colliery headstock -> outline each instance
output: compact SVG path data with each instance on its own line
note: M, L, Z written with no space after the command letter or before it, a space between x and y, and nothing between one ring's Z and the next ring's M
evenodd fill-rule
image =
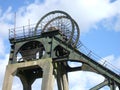
M89 89L90 90L98 90L104 87L104 86L108 86L111 90L117 90L117 88L120 90L120 75L116 69L117 68L110 65L112 64L105 62L107 61L101 63L96 61L102 60L104 58L101 58L95 54L90 50L80 42L79 41L80 31L78 26L76 22L70 15L65 12L57 10L48 13L43 16L37 23L38 24L24 26L19 28L10 29L9 32L9 38L11 45L10 55L9 60L8 66L6 68L6 72L3 86L3 90L11 90L13 78L13 76L17 76L20 78L23 85L23 90L32 90L32 85L35 80L39 78L43 78L42 83L41 90L53 90L54 84L53 85L54 78L56 78L57 86L58 86L58 90L69 90L69 77L68 73L71 72L78 71L93 72L102 75L105 79L100 83ZM70 63L72 64L73 62L74 66L70 65Z
M77 23L76 22L70 15L63 11L55 10L57 11L52 11L44 15L37 23L37 24L25 26L18 28L10 29L9 32L9 39L12 45L11 46L11 52L10 59L12 62L13 63L17 61L18 62L28 61L35 60L47 57L55 57L53 58L68 57L69 55L69 51L62 47L58 44L55 46L56 45L52 43L52 41L51 37L55 37L57 36L56 33L59 34L59 38L57 39L60 39L59 43L61 42L67 45L68 46L75 48L77 48L78 43L80 34L80 31ZM51 38L46 38L49 37ZM51 48L50 50L48 49Z

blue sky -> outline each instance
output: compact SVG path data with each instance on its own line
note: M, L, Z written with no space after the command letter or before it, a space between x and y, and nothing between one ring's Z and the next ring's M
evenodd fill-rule
M29 19L31 24L33 23L37 23L37 22L41 17L42 16L50 11L57 10L61 10L65 11L69 14L75 19L78 24L80 28L80 39L87 48L88 48L99 56L106 59L111 63L116 66L120 69L120 41L119 43L120 35L120 6L120 1L118 0L69 0L22 0L24 1L18 0L0 0L0 30L0 44L1 48L0 53L0 65L3 66L3 69L0 69L0 80L3 81L4 71L9 55L10 48L10 44L8 38L8 29L13 28L14 26L14 15L16 12L16 26L20 26L27 25ZM76 85L72 85L70 90L75 90L76 88L81 90L85 90L89 88L86 86L87 82L85 81L87 81L86 77L90 77L88 72L87 72L85 77L84 75L84 83L78 87L79 86L79 82L75 82L77 83ZM94 74L92 78L95 80L94 78L98 78L96 74ZM18 88L21 86L19 86L12 89L15 90L16 88L19 90L23 90ZM100 81L103 80L102 76L97 75L100 77ZM0 84L0 90L2 86L2 81ZM83 73L83 72L79 74L82 77ZM82 78L76 77L76 79L80 79L81 80ZM17 83L17 79L15 84L14 82L14 85L18 84ZM91 82L91 86L94 83L96 82ZM109 90L105 88L101 90ZM92 74L94 73L89 73Z

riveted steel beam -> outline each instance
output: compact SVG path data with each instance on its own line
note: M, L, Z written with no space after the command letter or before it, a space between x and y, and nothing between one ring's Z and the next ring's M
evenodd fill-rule
M98 90L107 85L108 85L109 82L106 80L101 83L97 85L90 89L91 90Z

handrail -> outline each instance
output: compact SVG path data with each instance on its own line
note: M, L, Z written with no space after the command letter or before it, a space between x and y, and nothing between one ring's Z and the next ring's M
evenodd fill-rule
M13 28L9 29L9 39L19 39L28 37L32 37L38 35L42 34L41 33L41 29L40 26L36 32L36 35L34 31L35 27L36 24L32 24L30 25L23 26L21 27Z
M100 64L111 70L117 74L120 75L120 69L109 62L107 62L109 61L99 56L90 50L80 41L79 42L79 48L80 52L81 52L95 61L96 61Z

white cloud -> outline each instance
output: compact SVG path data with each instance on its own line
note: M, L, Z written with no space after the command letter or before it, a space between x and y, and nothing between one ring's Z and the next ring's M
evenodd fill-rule
M3 39L0 38L0 47L1 47L0 51L0 55L3 56L5 53L5 48L4 44Z
M62 0L58 1L59 0L53 0L51 1L47 0L42 4L41 5L38 1L36 4L36 2L24 7L20 8L18 12L19 13L18 17L18 21L24 25L27 23L28 23L28 19L31 19L31 22L37 22L40 18L43 15L48 12L52 10L54 10L58 9L63 10L69 13L79 24L82 31L82 32L86 32L85 31L90 29L94 24L102 19L110 17L114 15L115 14L114 12L115 8L113 4L112 6L109 1L103 0L94 0L90 1L84 0L79 1L79 0L74 1L70 1L66 0L67 1ZM19 22L18 25L20 25Z
M101 23L103 27L107 28L107 30L113 30L117 32L119 32L120 30L120 14L118 14L114 17L113 18L109 18L102 20L102 23Z
M16 22L16 26L19 26L28 25L29 19L30 21L30 23L37 23L38 20L45 14L50 11L58 9L61 10L66 11L68 13L76 20L80 27L82 33L83 32L87 32L92 28L96 27L97 29L96 23L97 23L103 20L107 21L108 22L104 24L107 25L105 26L109 25L108 23L111 23L114 28L112 28L116 31L119 31L120 29L119 25L120 21L120 17L118 17L118 19L114 24L113 21L108 20L113 18L117 15L120 15L120 10L119 12L120 6L120 1L118 0L112 3L108 0L90 0L92 1L86 0L76 0L72 1L66 0L45 0L45 1L41 3L40 1L36 0L35 1L34 3L26 4L26 6L22 6L18 8L18 11L16 11ZM0 11L2 14L0 16L0 27L3 27L1 31L0 29L0 33L2 33L4 35L8 33L8 29L13 27L14 19L14 14L15 12L12 11L12 6L10 6L4 13L1 9ZM11 22L13 23L10 23Z
M106 57L104 57L101 61L100 59L100 63L101 63L106 67L110 69L116 73L120 75L120 57L115 57L114 55L110 55Z
M0 8L0 17L2 13L2 11L1 6Z
M22 25L24 25L28 23L28 20L29 18L32 23L36 23L41 17L42 16L48 12L54 10L58 9L61 10L66 11L68 13L76 20L80 27L81 31L82 32L86 32L90 30L90 28L95 27L97 22L101 22L99 21L106 19L104 20L109 20L111 18L115 17L117 14L120 15L119 6L120 1L117 1L111 4L109 0L90 0L92 1L86 0L77 0L73 1L65 0L54 0L48 1L50 0L45 0L44 3L41 4L39 1L37 1L34 3L30 4L27 6L23 7L19 9L18 14L19 14L17 20L18 18L17 22L21 22L17 24L20 25L22 22ZM113 23L111 20L110 22L113 26L114 25L114 31L115 30L119 31L119 21L116 21L116 24L113 24Z
M3 59L0 59L0 90L2 90L3 81L5 72L6 66L8 62L9 54L6 54L5 57L4 61Z
M12 25L7 23L1 22L0 23L0 27L2 27L0 31L0 34L1 32L0 38L4 38L8 37L9 33L8 35L9 31L9 28L13 26Z
M12 90L23 90L23 87L21 81L18 77L15 76L13 79Z
M12 24L14 20L13 19L13 12L11 11L12 9L12 7L8 7L8 8L4 13L1 9L0 12L0 28L1 26L0 31L0 35L1 33L0 38L4 38L8 36L8 34L9 30L7 30L13 26Z
M80 72L75 72L69 73L69 79L70 83L69 81L70 86L70 90L79 90L77 89L82 90L88 90L98 84L104 81L104 77L98 74L92 72L78 71Z
M10 7L12 6L8 7L8 9L3 13L1 18L0 19L1 22L5 22L12 21L13 18L12 7Z

